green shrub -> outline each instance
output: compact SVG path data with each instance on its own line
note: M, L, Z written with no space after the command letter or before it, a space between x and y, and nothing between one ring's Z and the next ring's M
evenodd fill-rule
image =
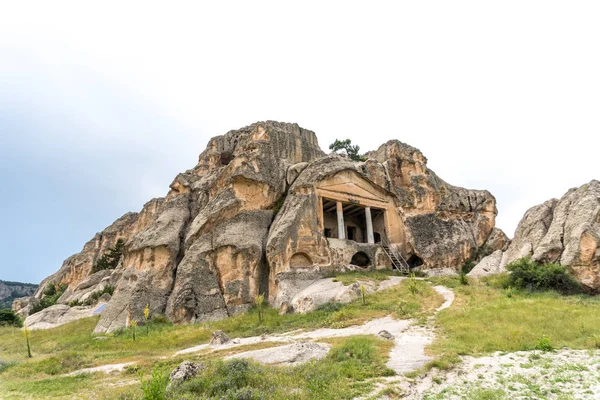
M124 246L124 242L122 239L118 239L114 247L108 248L99 260L93 265L92 269L92 273L108 269L115 269L121 259Z
M350 139L341 140L335 139L334 143L330 144L329 149L335 152L342 151L342 153L347 155L351 160L356 161L365 161L368 159L365 157L360 155L359 151L360 147L357 145L352 145Z
M30 315L36 313L44 309L56 304L58 300L67 289L67 285L63 283L57 284L52 281L45 287L43 291L43 295L39 302L32 307Z
M468 285L469 283L466 273L464 271L460 271L459 277L459 281L461 285Z
M333 302L329 302L322 304L316 308L316 311L330 312L334 312L338 311L343 307L343 303Z
M143 375L140 371L138 374L141 383L141 387L143 394L142 400L164 400L167 386L169 382L169 376L166 372L164 368L161 368L157 365L155 365L150 379L146 380L143 379Z
M410 277L408 287L411 294L415 295L419 293L419 289L418 284L416 278L416 277L413 272Z
M469 260L462 265L460 269L460 272L465 274L465 275L472 271L472 270L476 265L476 263L471 260Z
M153 316L150 320L150 324L155 325L172 325L172 322L169 320L163 315L158 314L158 315Z
M83 304L87 306L90 306L96 304L101 296L106 293L107 293L112 296L114 292L115 288L113 285L106 285L103 289L93 292L86 300Z
M69 307L72 307L81 306L85 304L78 299L74 300L73 300L68 303Z
M526 289L530 291L534 291L555 290L562 293L580 293L582 289L580 285L570 273L561 265L549 263L547 264L542 264L532 260L528 256L510 264L506 267L510 274L507 280L507 285L517 288Z
M544 351L553 351L553 347L551 343L549 338L545 335L543 335L538 341L538 343L536 347L536 349Z
M0 309L0 326L12 326L20 328L23 325L21 320L19 317L13 310L9 309Z

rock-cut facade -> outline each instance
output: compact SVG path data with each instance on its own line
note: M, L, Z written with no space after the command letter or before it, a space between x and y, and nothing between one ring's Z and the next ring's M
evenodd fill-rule
M326 154L320 149L315 133L293 124L268 121L256 123L211 139L195 167L176 176L166 196L149 201L140 212L126 214L86 243L81 252L68 258L57 272L42 282L35 296L38 300L49 283L63 283L68 286L59 303L82 302L109 284L116 287L96 327L96 332L110 332L124 326L131 319L143 320L143 309L148 304L152 315L163 314L175 323L191 323L224 318L249 309L257 295L263 294L274 307L285 303L315 280L336 271L352 269L395 268L399 257L410 268L427 269L458 268L464 263L507 248L509 239L494 225L497 212L495 199L488 191L459 188L446 183L427 167L427 160L419 150L394 139L365 155L366 161L356 162L336 154ZM121 260L116 268L92 273L93 265L120 240L125 243Z

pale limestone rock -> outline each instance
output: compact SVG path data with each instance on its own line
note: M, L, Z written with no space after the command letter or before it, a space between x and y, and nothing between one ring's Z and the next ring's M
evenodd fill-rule
M39 304L39 299L32 296L28 297L19 298L14 300L12 305L12 309L19 317L24 318L29 317L31 310L35 305Z
M218 331L213 332L209 344L214 346L217 345L221 345L226 343L230 341L229 337L226 333L221 330L216 330Z
M312 360L318 360L324 358L331 348L331 345L324 343L318 343L307 341L305 342L298 342L288 345L281 346L239 353L225 358L226 359L240 358L243 359L251 359L262 364L283 365L293 366L302 364Z
M470 277L479 277L497 274L501 273L506 271L502 263L503 254L502 250L497 250L491 254L485 257L467 274Z
M382 330L378 332L377 336L384 339L389 340L394 340L395 338L391 333L386 330Z
M532 208L527 212L519 224L514 238L503 257L502 266L526 256L531 256L534 260L542 262L557 262L570 268L574 275L588 290L596 292L600 290L600 181L592 180L591 182L580 187L571 189L559 200L553 199Z
M547 233L553 218L553 213L558 200L552 199L540 205L530 208L519 223L514 237L507 250L503 265L532 254L534 248L537 247Z
M70 307L66 305L58 304L49 307L29 316L25 320L24 325L28 328L32 330L53 328L70 322L89 317L101 312L96 306L92 307Z
M163 314L176 323L191 323L223 318L248 309L258 294L264 294L276 307L292 299L317 280L336 270L390 268L392 263L380 247L325 237L321 197L344 192L346 203L372 207L375 234L388 236L393 245L414 266L426 270L432 268L459 268L464 262L484 255L482 249L504 246L501 232L494 228L496 212L495 199L486 191L467 190L449 185L428 169L426 159L419 150L398 141L390 141L367 155L367 162L357 162L335 155L326 156L319 148L315 134L294 124L267 121L254 124L211 139L195 167L176 176L166 197L148 202L139 213L127 213L85 245L82 252L67 259L59 271L42 282L35 297L40 298L46 285L52 281L69 285L59 303L84 299L109 284L117 287L96 327L95 332L109 332L124 326L128 319L143 321L143 309L148 303L152 315ZM115 270L90 274L94 263L120 239L125 242L123 257ZM353 286L331 297L348 301L357 297ZM321 300L312 297L305 305L289 303L293 308L310 309ZM346 220L354 223L364 217L358 213Z
M174 369L171 373L169 377L169 384L167 387L167 391L171 390L176 386L195 377L200 371L207 369L204 365L200 363L196 363L188 361L184 361Z

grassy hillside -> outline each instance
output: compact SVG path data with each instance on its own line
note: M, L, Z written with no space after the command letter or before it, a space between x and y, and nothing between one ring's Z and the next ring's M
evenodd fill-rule
M8 281L4 281L0 280L0 309L5 308L11 308L14 299L21 297L30 296L34 294L36 290L38 285L26 283L14 282Z
M30 399L47 398L70 399L140 399L143 395L141 380L148 386L151 382L160 382L176 365L185 360L205 363L209 367L195 379L178 389L176 398L347 399L370 393L382 379L394 373L385 367L391 342L371 336L357 336L324 340L334 345L327 358L297 367L266 367L253 363L219 362L223 356L239 351L274 346L274 343L261 343L234 349L174 356L175 351L207 342L213 330L222 329L232 338L323 327L341 327L362 323L373 318L388 315L401 319L412 318L416 324L433 324L437 337L427 351L435 358L426 368L452 368L462 355L479 355L497 351L529 350L539 348L541 344L554 348L593 349L600 347L600 299L583 295L563 296L553 292L533 293L505 290L483 282L471 281L469 285L461 285L458 279L443 278L431 280L453 288L457 298L451 307L436 314L432 323L426 320L443 301L428 282L418 280L416 290L408 279L396 288L366 296L366 305L359 300L346 305L328 307L306 314L278 315L277 310L267 309L263 323L259 322L256 310L221 321L195 325L179 326L157 323L151 324L148 337L144 327L137 328L135 342L130 331L97 337L91 334L98 317L81 320L51 330L31 332L32 359L26 358L25 341L22 331L12 328L0 328L0 360L8 361L0 366L0 399ZM83 368L124 362L137 362L122 372L110 374L100 373L72 376L67 373Z

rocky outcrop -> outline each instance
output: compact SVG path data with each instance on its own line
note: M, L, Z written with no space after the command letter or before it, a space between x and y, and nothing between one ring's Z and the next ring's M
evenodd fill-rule
M289 307L294 311L300 313L306 313L312 311L325 304L330 303L348 303L361 297L361 285L364 289L366 295L379 291L388 289L399 284L403 278L391 276L389 279L376 283L372 281L358 281L347 286L342 283L331 278L320 279L312 283L300 291L293 297L289 303Z
M470 277L480 277L484 276L497 274L502 273L504 269L501 263L503 256L502 250L497 250L493 253L483 258L467 275Z
M379 246L363 244L352 240L335 241L328 230L331 215L324 212L324 200L345 202L348 223L365 238L360 226L368 207L372 207L374 227L378 236L387 236L395 249L408 259L412 266L423 269L444 267L457 268L466 261L504 247L506 243L500 231L494 228L496 210L494 197L489 192L462 189L447 184L428 169L426 159L419 150L398 141L390 141L367 155L367 162L355 162L337 155L326 156L319 148L315 134L296 125L269 121L258 123L211 139L195 167L176 176L166 196L147 203L139 213L128 213L86 243L82 251L66 260L58 272L44 280L35 295L38 300L51 282L68 286L58 303L80 302L109 285L116 287L96 328L96 332L110 332L125 325L128 319L142 320L145 306L149 306L151 316L162 314L177 323L190 323L223 318L248 309L258 294L263 294L275 305L286 303L317 279L334 270L361 268L391 268L391 262ZM120 240L124 243L122 256L115 269L92 273L93 266Z
M167 387L167 391L171 391L174 387L178 386L184 382L194 378L198 375L198 373L206 369L204 365L200 363L196 363L188 361L184 361L173 370L170 374L169 379L169 383Z
M83 307L79 306L75 307L69 307L68 305L58 304L49 307L29 316L25 320L24 325L31 330L42 329L50 329L74 321L84 318L90 317L101 313L105 305L101 305L92 307Z
M570 268L578 280L591 291L600 291L600 181L594 180L580 187L571 189L559 200L552 199L527 211L518 226L513 240L498 262L497 256L492 259L484 259L491 271L502 271L506 265L523 257L530 256L535 260L540 262L559 263Z
M13 282L5 281L0 280L0 309L6 308L10 308L12 304L15 299L30 296L36 291L38 285L17 282Z

